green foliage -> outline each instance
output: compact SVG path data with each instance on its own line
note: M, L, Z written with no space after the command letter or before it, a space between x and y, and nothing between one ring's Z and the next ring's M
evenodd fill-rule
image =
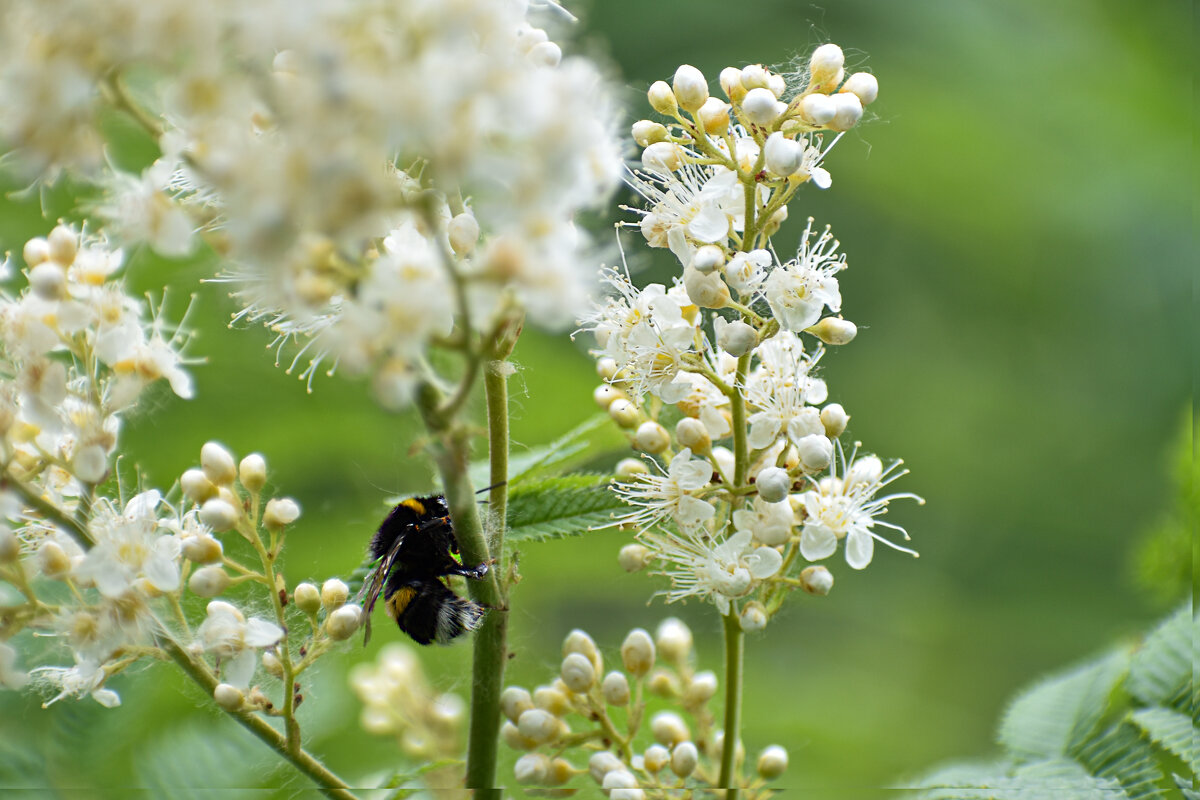
M1196 726L1196 692L1193 682L1191 648L1200 630L1190 604L1184 605L1150 632L1132 653L1126 646L1044 679L1019 694L1009 706L1000 725L998 739L1006 751L1003 760L981 765L949 765L929 774L909 786L926 800L999 800L1035 798L1094 798L1140 800L1174 797L1193 798L1195 778L1200 774L1200 731Z
M1200 549L1194 546L1193 535L1200 527L1200 460L1195 456L1200 450L1200 431L1188 413L1173 456L1172 480L1175 500L1172 508L1160 516L1138 539L1134 559L1135 577L1138 584L1149 596L1164 605L1172 602L1192 589L1193 577L1200 568Z
M525 483L514 489L509 498L507 540L511 542L548 540L586 533L590 530L612 526L614 513L626 508L609 487L611 477L606 475L578 474L549 478Z
M509 459L508 480L510 490L514 490L523 480L558 472L589 450L591 443L584 436L608 421L607 415L599 414L589 418L558 438L546 445L529 448L523 452L511 454ZM488 460L473 462L470 469L473 486L486 487L490 478Z
M223 724L200 722L180 725L166 731L143 748L135 759L137 784L153 796L177 800L211 798L216 790L225 798L260 797L264 794L259 788L278 785L277 773L282 763L248 733L224 720Z

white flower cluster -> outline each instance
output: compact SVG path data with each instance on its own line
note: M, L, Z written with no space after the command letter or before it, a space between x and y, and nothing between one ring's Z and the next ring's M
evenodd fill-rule
M294 500L276 497L260 504L267 473L264 458L254 453L237 464L226 449L212 441L201 450L201 467L185 471L180 481L188 504L173 506L156 489L140 492L122 505L106 497L93 498L77 517L55 502L50 493L7 498L6 516L17 523L15 529L0 528L0 580L21 592L23 603L7 606L0 618L0 685L15 689L27 685L56 693L53 699L90 696L105 706L119 705L119 697L105 682L144 657L166 657L166 644L173 643L221 681L216 700L230 710L243 707L243 691L250 688L260 662L270 676L283 677L283 607L270 566L278 555L284 529L300 516ZM309 661L358 629L362 611L348 600L348 587L333 579L319 592L309 584L299 584L294 593L295 606L311 620L312 635L305 645ZM185 590L201 597L215 597L241 583L258 583L277 606L273 620L247 614L232 601L213 600L194 630L182 611ZM233 530L251 543L267 563L255 571L226 554L226 544L217 534ZM36 666L26 673L15 667L19 650L38 661L58 658L33 644L42 636L52 639L74 660L72 666ZM272 706L259 691L250 691L251 708L268 709ZM293 679L305 666L288 661ZM259 524L271 534L266 544L257 533ZM323 625L317 614L325 608Z
M564 787L577 775L588 775L612 798L628 800L677 796L680 790L701 791L716 787L724 737L709 708L709 702L717 693L719 683L713 671L695 671L692 633L682 621L672 618L662 621L653 639L644 629L631 630L620 648L621 669L604 671L604 659L592 638L582 630L574 630L565 638L560 674L553 682L530 691L514 685L505 689L500 702L506 719L500 735L513 748L527 752L515 762L515 777L520 784L547 787ZM758 778L769 780L780 777L787 767L787 753L781 746L765 747L757 763ZM659 711L647 720L648 693L678 710ZM745 786L749 798L769 795L759 780ZM578 766L567 757L574 748L586 756L586 766ZM739 760L745 757L739 741Z
M3 458L9 475L35 485L57 502L71 505L81 492L105 479L118 437L122 414L131 408L147 385L164 378L179 397L192 397L192 382L183 365L187 333L167 324L159 310L126 293L117 275L124 257L103 238L60 224L46 237L31 238L23 248L27 286L16 294L0 289L0 430L3 434ZM3 279L10 277L11 259L2 265Z
M626 459L618 468L617 492L633 509L620 520L637 531L638 542L623 549L620 562L631 571L651 565L669 577L668 602L695 596L714 603L721 615L737 614L746 630L762 628L792 587L823 595L832 587L832 575L823 567L800 564L827 558L844 542L847 563L857 570L870 564L875 541L912 553L876 532L881 527L904 531L879 519L893 499L915 495L879 493L905 472L855 448L846 456L839 441L850 418L814 371L827 346L850 343L858 329L840 315L842 300L836 275L847 263L828 227L819 231L809 217L796 257L781 263L770 243L799 187L811 183L825 189L831 181L823 166L822 131L844 131L853 126L877 93L875 78L862 72L845 77L841 49L829 43L816 49L801 91L790 91L785 78L756 65L722 70L720 82L729 102L709 96L705 77L692 66L679 67L672 87L660 81L649 90L650 105L671 120L665 124L644 119L633 126L634 137L644 148L641 170L627 178L648 202L638 226L650 247L669 247L683 268L673 285L634 286L627 272L608 270L604 276L615 292L582 322L596 336L600 385L594 397L649 460Z
M0 36L0 94L7 110L0 122L0 152L44 177L62 168L81 169L107 189L93 210L115 237L149 242L164 255L187 254L199 232L235 266L228 272L249 319L265 322L310 358L306 379L322 364L374 375L380 396L389 407L406 405L412 376L428 369L420 354L431 340L444 339L459 311L470 309L463 336L488 331L514 302L538 325L562 329L586 306L593 278L579 254L588 243L571 221L578 211L601 200L619 181L621 162L610 124L615 111L603 78L591 61L564 55L543 29L530 24L527 0L324 0L209 3L73 0L48 5L38 0L12 0ZM97 113L111 107L128 113L158 139L162 156L138 176L101 163Z
M402 750L411 757L427 763L459 756L466 704L458 695L451 693L437 694L430 685L413 648L396 642L382 648L375 663L356 664L350 675L351 686L363 704L361 726L372 734L396 737Z

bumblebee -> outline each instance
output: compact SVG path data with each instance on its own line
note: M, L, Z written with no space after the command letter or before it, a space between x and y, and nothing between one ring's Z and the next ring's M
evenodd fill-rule
M381 592L388 616L417 643L424 645L434 642L445 644L481 625L485 608L459 596L449 588L444 579L455 574L477 581L489 572L487 563L466 567L462 564L444 496L434 496L405 499L394 507L372 538L368 549L374 564L360 593L366 619L364 646L370 637L370 615Z

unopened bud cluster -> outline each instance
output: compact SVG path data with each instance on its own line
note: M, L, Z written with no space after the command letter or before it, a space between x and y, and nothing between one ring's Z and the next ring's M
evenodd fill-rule
M363 704L359 722L365 730L376 735L394 737L403 751L415 760L428 762L459 757L466 709L466 703L457 694L436 692L425 676L415 650L405 644L391 643L383 648L374 663L357 664L350 674L350 685Z
M841 549L854 570L870 564L876 542L912 553L878 531L885 527L907 540L903 529L877 521L894 499L914 496L880 492L905 471L842 441L851 417L817 372L826 350L853 342L858 328L843 316L838 276L847 260L830 228L808 217L795 258L781 261L771 243L803 186L830 187L823 161L839 134L854 126L877 93L877 81L867 73L846 74L842 49L828 43L815 49L803 76L786 76L757 65L721 70L718 97L701 71L687 64L649 88L648 102L664 119L635 122L632 135L643 149L642 166L627 179L646 202L636 226L650 247L669 248L681 268L672 283L637 287L623 268L603 272L612 294L581 325L595 335L598 377L593 399L625 434L636 455L617 464L615 490L631 507L618 521L635 532L636 541L621 548L618 561L626 571L649 569L670 579L667 602L698 596L713 603L720 614L736 617L747 632L762 629L794 588L819 596L832 590L830 570L809 567Z
M560 672L552 681L531 691L514 685L505 689L501 699L503 741L523 753L514 767L516 781L528 786L574 789L591 780L610 797L640 798L665 796L667 788L702 790L716 786L724 741L709 704L718 694L718 679L712 671L695 671L692 632L682 621L672 618L662 621L654 636L642 629L632 629L620 646L617 663L608 667L590 635L574 629L564 640ZM778 778L786 766L786 751L773 745L762 752L758 774L765 779ZM756 782L747 797L757 797L762 783Z

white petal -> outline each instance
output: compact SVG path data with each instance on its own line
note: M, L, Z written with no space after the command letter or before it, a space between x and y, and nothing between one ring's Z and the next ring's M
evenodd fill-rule
M864 569L871 561L873 556L874 540L870 533L862 530L853 530L846 536L846 561L853 569Z
M767 412L759 412L750 416L750 429L748 437L748 443L752 449L763 449L771 445L777 437L780 429L780 420Z
M283 637L284 633L282 629L275 624L259 618L251 618L246 624L246 628L244 640L249 647L265 647L273 645Z
M703 500L686 495L680 498L677 510L674 516L679 525L684 528L695 528L715 515L714 506Z
M729 230L729 222L725 213L714 204L705 204L700 211L687 225L687 232L690 237L700 242L709 243L723 242L727 238Z
M256 651L252 649L245 649L223 664L222 677L225 682L239 688L247 688L253 676L258 659Z
M760 547L746 557L745 561L752 576L760 580L776 574L782 565L782 555L772 547Z
M119 706L121 702L119 695L115 691L107 689L97 689L91 693L91 697L98 703L107 708L113 708Z
M811 170L811 180L813 184L822 189L827 189L831 184L831 175L826 169L818 167Z
M800 547L801 554L807 561L816 561L826 558L835 552L837 544L837 538L834 532L825 525L817 523L806 525L803 530Z

